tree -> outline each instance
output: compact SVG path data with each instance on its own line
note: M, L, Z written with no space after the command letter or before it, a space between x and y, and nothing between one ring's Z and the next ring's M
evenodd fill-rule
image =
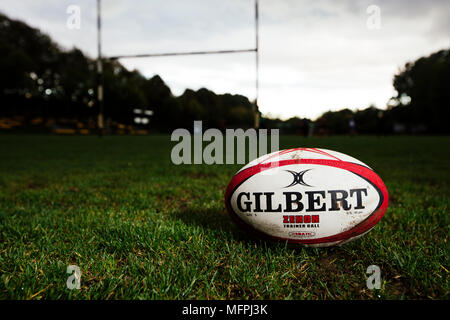
M429 133L450 133L450 127L448 121L450 114L450 50L441 50L427 57L423 57L413 62L406 63L406 64L399 74L395 75L393 82L394 87L397 92L397 96L392 99L396 107L406 107L410 114L408 126L412 127L420 125L425 125Z

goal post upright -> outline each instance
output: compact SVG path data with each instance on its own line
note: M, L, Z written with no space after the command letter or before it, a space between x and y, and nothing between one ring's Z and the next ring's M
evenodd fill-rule
M258 106L259 90L259 15L258 0L255 0L255 91L254 114L254 128L257 129L259 128L259 110Z
M97 61L97 98L98 110L97 125L98 133L100 137L103 135L104 121L104 103L103 96L104 98L103 85L103 68L101 46L101 0L97 0L97 48L98 52Z

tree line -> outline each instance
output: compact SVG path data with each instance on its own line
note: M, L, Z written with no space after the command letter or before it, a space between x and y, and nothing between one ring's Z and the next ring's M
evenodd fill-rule
M76 48L67 51L56 44L48 35L20 21L11 19L0 13L0 117L19 117L25 124L37 118L48 119L74 119L79 122L93 122L99 112L96 100L96 61ZM363 110L355 111L347 109L325 113L315 121L304 118L292 118L286 121L261 117L261 128L279 128L284 133L318 134L347 134L353 121L356 132L365 134L401 132L410 133L449 133L449 127L446 123L450 105L450 50L442 50L431 55L406 64L403 70L393 77L393 85L399 95L392 98L386 111L372 106ZM149 126L154 131L169 132L176 128L192 128L193 120L203 120L203 126L216 128L251 127L253 123L253 104L243 95L217 94L205 88L195 91L187 88L181 96L176 96L158 75L146 79L139 71L126 69L120 62L104 59L104 75L105 119L127 125L135 125L133 109L153 110Z

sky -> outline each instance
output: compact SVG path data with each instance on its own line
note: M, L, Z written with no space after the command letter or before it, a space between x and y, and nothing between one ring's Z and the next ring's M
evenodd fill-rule
M396 95L392 82L393 77L408 62L442 49L450 49L450 0L370 0L259 0L260 16L259 53L259 107L264 116L286 119L295 116L315 119L325 111L346 108L357 110L373 105L385 109L389 98ZM102 0L102 50L104 56L184 51L246 49L255 47L254 0ZM187 87L195 90L205 87L218 93L242 94L252 100L256 97L255 82L255 53L240 53L228 55L221 55L122 59L121 63L129 69L136 69L146 76L160 75L175 95L181 95ZM1 0L0 11L12 18L21 20L49 35L63 48L77 47L92 58L97 57L96 0ZM74 27L72 6L79 8L79 28Z

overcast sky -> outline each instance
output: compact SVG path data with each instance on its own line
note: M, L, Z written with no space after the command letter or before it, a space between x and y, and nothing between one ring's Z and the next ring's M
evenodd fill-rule
M389 98L395 94L392 85L392 77L406 62L450 46L450 0L347 1L331 0L260 0L260 81L259 106L264 115L286 118L293 116L315 118L325 111L344 108L361 109L373 104L384 109ZM103 0L103 52L106 56L143 53L250 48L255 47L254 24L254 0ZM159 74L177 96L187 88L197 89L205 87L219 93L243 94L253 100L255 96L255 58L252 52L230 55L222 55L129 59L120 61L128 68L135 68L148 77ZM1 0L0 11L13 18L22 20L48 34L64 48L78 47L91 57L97 56L96 35L96 0ZM69 17L67 10L69 5L79 5L81 16L80 29L69 29L66 24ZM372 4L380 9L380 28L377 28L376 11L369 10Z

